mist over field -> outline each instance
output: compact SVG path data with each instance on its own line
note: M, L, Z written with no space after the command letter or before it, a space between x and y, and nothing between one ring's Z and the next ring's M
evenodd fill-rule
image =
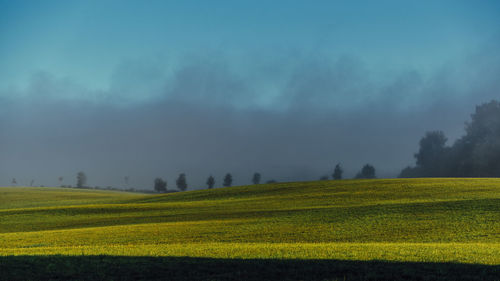
M460 1L451 12L440 6L428 13L424 4L417 7L400 26L388 25L383 16L400 19L396 12L383 12L389 7L403 8L397 1L390 1L376 8L377 16L371 15L369 7L357 8L348 4L347 13L359 17L338 16L334 6L323 3L323 9L307 7L296 26L291 20L296 18L304 4L292 4L284 8L282 22L275 16L279 9L273 4L255 27L251 24L258 19L256 6L247 13L241 6L242 20L235 20L232 9L208 6L202 12L183 5L177 9L182 15L197 15L198 21L190 22L191 17L169 19L168 15L152 11L171 5L152 2L151 7L132 12L136 4L129 4L112 20L106 16L117 3L68 6L64 3L56 8L54 2L20 11L16 4L1 1L5 16L0 25L0 41L7 42L0 51L0 95L0 185L7 186L15 177L18 185L59 185L58 177L64 177L62 184L75 185L77 172L85 171L89 186L152 189L154 177L167 179L169 189L175 189L175 180L180 173L186 173L189 189L205 188L206 177L213 174L219 187L226 172L232 173L235 185L249 184L253 173L260 172L264 181L272 179L279 181L315 180L324 175L330 176L336 163L342 163L346 177L353 177L366 162L375 166L378 177L396 177L402 168L415 162L413 155L418 149L418 140L429 130L443 130L451 143L464 133L464 125L477 105L500 97L500 29L498 4L486 1L472 8ZM35 19L26 29L16 15L34 13ZM68 8L78 20L61 15ZM142 25L133 23L136 19L144 19ZM367 23L357 22L366 15ZM288 24L294 29L281 31ZM105 37L107 31L112 31L113 36Z

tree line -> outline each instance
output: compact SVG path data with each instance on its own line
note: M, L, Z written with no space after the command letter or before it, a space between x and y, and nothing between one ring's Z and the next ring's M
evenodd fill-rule
M465 134L448 147L446 144L447 138L442 131L430 131L425 134L419 142L419 151L413 155L416 161L415 166L409 166L405 168L400 172L399 177L407 178L412 177L500 177L500 102L493 100L475 107L475 112L471 114L471 120L465 123Z
M369 164L365 164L354 178L359 179L369 179L376 178L374 165ZM167 181L160 177L154 179L153 191L163 193L168 191L168 185ZM76 188L92 188L87 186L87 176L82 170L76 174ZM188 189L186 174L181 172L175 182L176 186L179 191L184 191ZM343 169L339 162L334 168L330 178L337 180L343 179ZM231 173L227 173L223 179L222 186L227 187L231 187L233 183L233 177ZM211 189L216 185L216 181L213 175L209 175L206 181L207 188ZM261 183L261 173L255 172L251 179L252 184L257 185ZM129 177L125 175L124 179L127 186L130 178ZM273 178L265 182L268 183L278 183ZM328 180L330 176L322 176L319 180ZM15 177L12 181L13 186L17 184ZM61 184L63 180L63 177L59 177L58 179ZM71 185L60 185L63 187L71 187ZM106 189L117 189L109 186ZM102 189L96 186L95 189ZM133 191L135 189L129 189Z
M375 169L371 164L365 164L362 168L355 176L356 179L371 179L376 178ZM154 191L162 193L167 192L167 188L168 184L167 181L160 177L159 177L154 180ZM185 173L181 173L178 177L176 181L176 186L178 190L183 191L187 190L188 187ZM339 180L343 178L343 170L339 162L335 167L331 176L331 178L335 180ZM227 173L223 179L223 187L232 187L233 177L231 173ZM256 171L253 175L251 180L252 184L257 185L261 183L261 174ZM206 181L207 188L212 189L215 185L216 181L213 175L209 175ZM271 179L265 183L276 183L276 180ZM319 179L324 180L329 179L329 176L324 176Z
M167 192L167 181L159 177L154 180L154 190L158 192ZM181 173L178 177L176 181L176 187L181 191L185 191L188 187L185 173ZM223 187L231 187L233 180L231 173L227 173L223 179ZM211 174L207 179L206 184L208 189L212 189L215 185L216 182L214 177ZM256 172L253 176L252 181L253 184L260 184L261 178L261 174Z

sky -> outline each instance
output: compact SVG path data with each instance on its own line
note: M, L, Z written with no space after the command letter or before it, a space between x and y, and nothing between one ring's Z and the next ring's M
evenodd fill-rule
M496 1L388 1L111 1L53 1L0 0L0 185L9 185L14 177L20 185L58 185L58 177L64 177L63 184L75 184L78 170L87 173L88 185L151 189L155 176L168 180L168 188L174 188L177 175L184 171L191 189L204 188L206 178L213 174L219 187L225 173L232 172L235 184L249 184L253 172L260 172L265 180L289 181L314 180L331 173L335 164L342 163L346 177L351 177L366 163L374 164L379 177L396 177L401 169L414 163L413 155L418 149L418 141L428 130L443 130L451 143L463 134L463 126L477 105L500 97L500 3Z

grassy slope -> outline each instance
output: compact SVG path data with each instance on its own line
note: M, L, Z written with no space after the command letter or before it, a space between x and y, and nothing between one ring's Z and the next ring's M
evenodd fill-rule
M46 187L42 188L38 187L0 187L0 210L36 207L49 207L58 206L81 205L94 203L103 203L120 202L123 200L135 198L139 195L134 193L111 191L84 189L54 188Z
M466 263L500 264L500 179L395 179L391 180L354 180L295 183L237 187L160 195L146 195L112 192L57 189L0 188L0 255L79 254L99 254L141 256L181 256L227 258L287 258L410 261L456 261Z

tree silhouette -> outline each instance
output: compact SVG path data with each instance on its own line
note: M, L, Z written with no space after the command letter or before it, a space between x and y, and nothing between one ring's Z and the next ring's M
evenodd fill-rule
M161 178L156 178L154 182L154 190L157 192L166 192L167 190L167 182L165 181Z
M376 178L375 172L375 168L371 165L369 164L367 164L363 166L361 170L356 176L356 178L361 179L371 179Z
M461 176L488 177L500 177L500 102L495 100L476 106L475 112L471 116L471 121L466 123L465 131L466 135L457 141L453 148L455 150L456 162L462 165L456 168Z
M475 107L475 111L471 116L471 122L466 122L465 131L465 135L460 138L451 146L445 146L446 142L445 134L440 131L427 132L425 136L419 142L420 147L418 152L414 155L416 159L416 167L405 167L400 173L400 177L500 177L500 101L493 100Z
M208 189L212 189L215 183L215 180L213 176L211 175L210 175L207 180L206 183L208 187Z
M332 175L332 177L334 180L338 180L342 179L343 170L340 165L340 163L335 166L334 171Z
M176 182L177 188L182 191L185 191L188 187L186 179L186 175L183 173L181 173L177 179Z
M83 172L78 172L77 177L77 184L76 184L78 188L80 188L84 187L87 181L87 178L85 173Z
M233 179L231 174L229 173L227 173L224 178L223 185L225 187L231 187Z
M433 131L431 132L427 132L425 136L421 139L419 143L420 147L419 152L414 155L416 159L416 164L423 176L438 176L442 174L442 160L444 159L444 155L446 151L446 147L445 146L447 139L442 131Z
M256 184L260 184L261 176L261 174L256 172L256 174L255 172L252 179L252 183L256 185Z

